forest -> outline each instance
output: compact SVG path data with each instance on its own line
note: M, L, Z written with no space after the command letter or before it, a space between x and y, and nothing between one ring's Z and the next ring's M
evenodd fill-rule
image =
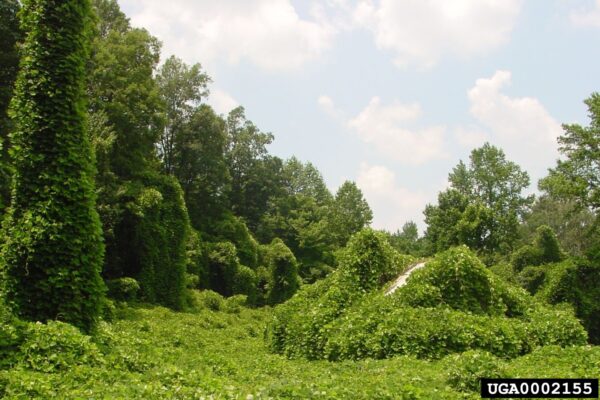
M600 93L587 97L589 125L565 124L558 143L561 157L542 180L532 183L528 173L491 142L475 148L447 174L449 185L432 204L423 204L426 228L423 235L413 220L393 231L372 229L373 212L359 186L348 179L333 194L315 165L295 157L283 159L268 152L275 136L248 119L242 105L223 116L206 103L213 81L200 64L189 65L175 55L161 54L161 42L146 29L134 27L115 0L0 0L0 247L0 397L10 399L49 398L230 399L454 399L479 398L480 378L600 378ZM409 279L392 292L393 282L405 273Z

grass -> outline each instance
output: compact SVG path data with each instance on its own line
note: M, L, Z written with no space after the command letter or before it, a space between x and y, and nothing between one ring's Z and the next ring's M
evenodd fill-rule
M48 372L37 371L36 365L19 362L10 369L0 371L0 394L9 399L214 399L307 399L446 399L479 398L474 392L461 393L450 387L447 380L455 359L444 359L433 362L406 357L389 359L339 362L292 360L270 353L262 336L270 317L270 309L253 310L225 303L222 310L201 309L194 313L176 313L160 307L124 307L118 311L118 317L113 323L101 325L96 341L103 358L94 365L74 365ZM540 373L540 368L562 376L600 377L600 353L596 348L580 347L567 350L553 348L549 351L503 362L513 376Z

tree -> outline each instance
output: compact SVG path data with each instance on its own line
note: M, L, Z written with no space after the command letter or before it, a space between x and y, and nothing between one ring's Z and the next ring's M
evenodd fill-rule
M460 162L449 175L450 189L439 194L437 206L428 205L425 210L426 222L428 226L426 236L436 251L444 250L450 246L462 244L489 254L496 252L509 252L518 238L518 226L533 201L533 196L523 196L522 192L529 184L529 175L515 163L507 160L503 151L487 143L471 152L469 165Z
M6 241L2 251L7 299L18 315L31 320L45 321L59 319L69 322L86 331L92 330L98 317L105 288L100 275L102 265L103 251L100 223L95 207L92 157L90 144L84 128L84 69L88 51L87 40L90 5L87 0L66 0L59 3L45 0L23 0L22 26L25 33L21 71L17 78L15 96L11 105L16 126L11 135L14 170L12 200L6 223Z
M203 72L200 64L195 64L190 67L174 56L170 56L158 71L157 80L161 98L166 108L166 122L160 136L158 149L164 172L168 174L174 174L177 152L176 144L180 135L185 128L201 99L208 96L207 84L211 81L208 75Z
M5 0L0 3L0 115L0 212L8 205L10 197L10 172L8 152L9 144L7 141L9 132L12 124L7 112L10 101L13 95L14 83L17 75L19 62L19 55L17 49L17 42L21 40L21 31L19 25L17 14L20 8L18 0Z
M401 230L397 230L394 234L388 234L388 239L394 248L401 253L413 255L420 255L422 251L423 242L419 236L418 228L416 223L412 221L408 221L403 225Z
M330 216L330 233L338 246L343 247L352 235L357 232L370 225L373 215L371 210L367 202L364 198L362 192L354 182L345 181L338 190L335 196Z
M261 132L251 121L247 120L243 107L238 107L230 112L227 119L227 144L225 152L225 157L231 179L231 191L229 196L232 211L237 215L245 219L250 229L255 232L260 221L261 216L267 211L269 199L275 196L279 196L282 187L281 178L282 160L269 155L266 146L273 142L273 134Z
M164 123L163 106L157 84L153 76L160 57L160 42L143 29L133 29L126 25L126 19L115 10L102 14L100 8L98 18L112 18L112 20L99 19L96 31L105 30L106 36L95 35L92 45L92 56L88 65L88 76L89 112L96 113L101 111L106 114L107 121L115 133L114 145L111 149L110 160L111 168L118 178L131 179L151 169L157 169L155 146ZM96 0L98 8L107 2Z
M575 256L584 256L591 246L593 241L594 214L587 208L578 207L577 202L572 199L565 199L555 198L547 194L537 198L531 210L526 216L523 223L520 228L520 236L527 242L532 240L537 228L543 225L547 225L555 231L560 242L568 253Z
M275 239L270 245L268 251L268 262L271 276L270 283L270 288L268 296L268 300L269 304L273 305L281 303L292 297L298 289L300 285L297 268L297 262L293 254L287 246L279 239Z
M229 196L231 181L224 154L227 139L224 120L216 114L210 106L202 104L192 114L175 138L174 146L173 171L182 186L192 225L197 229L206 232L211 232L211 228L222 218L229 209Z
M596 212L600 206L600 93L594 93L584 102L588 107L589 116L591 121L590 126L584 127L577 124L563 124L564 134L558 138L560 152L567 158L563 160L558 160L555 168L550 170L549 175L540 181L539 188L547 192L554 197L558 198L575 200L580 207L589 207Z

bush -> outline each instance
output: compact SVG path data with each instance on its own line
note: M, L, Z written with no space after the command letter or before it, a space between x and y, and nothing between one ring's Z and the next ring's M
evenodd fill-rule
M542 225L536 229L535 246L540 252L540 264L544 264L558 262L565 258L557 237L554 231L548 225Z
M548 308L537 302L522 289L511 286L494 275L465 247L454 248L440 254L423 268L413 273L405 286L388 297L376 289L366 293L359 288L360 279L349 279L345 267L350 266L356 271L361 271L354 263L344 264L349 261L362 260L361 254L351 258L352 250L365 249L385 264L385 257L377 257L370 235L356 235L365 242L351 240L339 269L320 282L305 287L287 302L276 308L267 335L271 349L287 356L334 360L374 358L387 358L404 355L435 359L469 350L484 350L501 357L516 357L529 352L539 346L553 344L564 346L584 344L586 339L586 332L570 310Z
M413 306L431 306L443 304L455 309L478 314L496 314L500 312L502 306L496 292L492 288L490 273L480 260L465 246L450 249L439 254L423 268L416 271L408 278L406 285L397 290L399 298L407 299L408 303Z
M7 367L14 363L15 359L14 357L19 346L23 339L23 332L25 324L16 318L5 305L3 300L0 296L0 369Z
M207 253L207 245L201 241L199 233L191 228L186 245L186 272L197 277L197 281L195 285L190 288L208 288L209 282L209 276L206 253Z
M535 266L527 266L517 275L516 280L518 284L532 294L536 293L543 283L546 277L545 267Z
M541 258L541 254L539 250L535 247L530 245L524 245L514 252L511 258L511 262L516 272L520 272L522 270L527 266L538 266Z
M590 343L600 344L600 266L583 259L569 259L562 262L546 266L547 270L547 279L539 290L536 296L551 304L568 303L574 308L576 314L582 321L588 332Z
M472 350L457 355L449 356L445 362L448 370L447 383L455 389L462 392L471 391L480 391L481 378L501 378L506 376L504 363L495 356L485 351L476 350Z
M268 303L272 305L281 303L285 301L295 294L300 285L300 279L298 273L298 267L296 259L291 251L280 239L277 238L270 244L267 258L270 271L270 288L268 296Z
M241 263L252 268L258 267L259 245L250 232L242 219L231 214L226 214L217 224L214 229L214 236L217 241L230 242L234 244L237 251L237 255Z
M219 311L223 308L225 299L218 293L210 290L204 290L197 293L197 299L200 306L207 309L214 311Z
M51 321L46 324L34 323L29 324L25 332L25 339L19 350L19 363L30 369L46 373L69 369L77 365L97 366L103 363L102 355L96 345L92 342L90 337L82 334L79 330L71 325L57 321Z
M258 279L256 273L251 269L243 265L240 265L234 277L233 287L232 290L235 295L245 295L247 298L247 304L251 305L255 305L257 301L258 296L257 287Z
M209 278L210 288L224 296L229 296L233 295L233 288L237 272L239 268L239 261L235 245L229 242L219 242L219 243L210 244L208 254Z
M136 300L138 292L140 291L140 286L138 282L133 278L129 277L125 277L107 281L108 293L110 297L116 300L123 301L132 301Z

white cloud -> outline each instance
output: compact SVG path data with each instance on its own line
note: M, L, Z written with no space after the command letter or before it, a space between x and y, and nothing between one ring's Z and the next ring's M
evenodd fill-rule
M417 223L422 230L423 226L423 219L422 210L431 197L421 192L414 192L398 185L394 172L384 166L362 163L359 172L357 179L357 183L374 212L373 226L378 229L385 229L390 231L394 231L401 228L404 223L411 220Z
M309 61L318 57L331 46L336 30L332 25L318 15L314 20L301 19L289 0L228 0L224 1L172 0L144 0L143 5L133 0L121 0L122 5L126 5L133 10L131 17L133 25L144 27L163 41L166 54L176 54L189 62L196 61L209 62L222 59L235 64L245 59L262 68L269 70L282 70L297 69Z
M395 53L395 63L400 66L411 64L428 67L433 65L443 56L447 54L466 56L488 52L508 42L520 11L522 0L405 0L401 1L393 0L362 0L355 9L354 16L357 23L372 31L377 46L381 49L390 50Z
M571 22L576 26L587 27L600 27L600 0L596 0L595 7L591 10L578 10L571 12L570 17Z
M551 116L538 99L530 97L511 97L502 93L502 89L511 83L511 73L507 71L497 71L490 79L477 79L474 87L467 92L471 104L470 113L493 134L492 144L496 144L505 150L509 159L514 160L531 173L533 178L539 178L545 173L547 168L552 166L558 156L556 139L562 132L561 125Z
M220 89L216 88L212 88L209 96L208 103L212 106L216 113L221 114L227 114L233 109L239 106L239 104L231 95L224 91Z
M373 97L368 105L354 118L348 122L348 127L356 131L363 141L374 146L383 154L405 164L419 165L435 159L443 158L446 154L444 150L444 137L446 128L442 126L436 126L409 130L407 126L418 119L422 113L419 103L405 104L395 101L389 105L383 105L378 97Z
M487 134L480 129L476 127L470 126L466 127L460 126L454 129L454 135L458 143L464 147L471 149L479 147L483 145L488 139Z
M338 120L343 119L343 112L335 106L334 102L331 97L326 95L322 95L317 99L317 103L322 110L331 117Z

